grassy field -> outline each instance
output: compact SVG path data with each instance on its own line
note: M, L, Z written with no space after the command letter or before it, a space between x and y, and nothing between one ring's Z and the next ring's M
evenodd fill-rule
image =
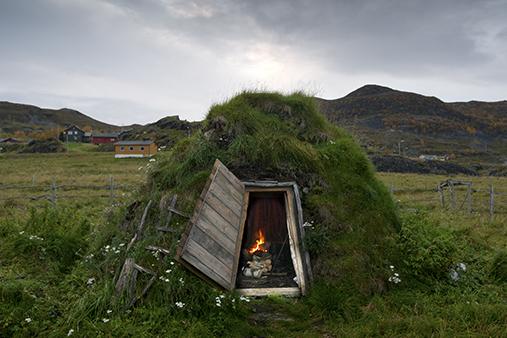
M95 152L93 146L71 145L67 154L0 154L0 296L0 336L66 336L69 332L76 336L207 336L347 337L384 336L414 337L419 336L507 336L507 261L501 253L507 251L507 178L455 177L473 182L474 189L472 211L442 209L435 186L447 176L379 173L379 178L392 189L404 223L402 251L414 240L422 246L411 261L407 258L406 266L418 271L433 271L425 267L440 257L435 252L446 251L448 245L460 260L453 263L466 263L466 270L459 282L437 282L424 276L413 278L409 270L400 271L402 281L381 294L359 299L337 295L322 295L305 300L271 298L243 303L241 307L222 310L220 319L204 315L202 321L193 319L185 312L168 315L157 308L150 308L149 302L129 312L120 312L110 304L105 291L88 292L87 280L93 275L106 291L111 289L110 281L99 277L118 266L119 258L103 251L106 246L116 246L120 252L120 244L108 242L117 231L111 205L129 201L135 195L136 187L144 182L149 159L114 159L112 154ZM51 193L49 186L54 182L63 188L57 190L58 198L56 211L49 200L29 198ZM488 189L491 183L497 192L494 218L490 221ZM118 187L113 200L107 188L111 176ZM192 283L192 277L180 268L175 268L178 277ZM94 254L106 257L99 263L92 264L89 257ZM458 192L458 207L464 196L464 190ZM104 189L83 188L83 186L104 186ZM424 228L425 233L416 232L417 228ZM238 299L228 295L226 299Z
M113 154L108 152L96 152L96 146L91 144L75 144L69 143L68 152L55 154L18 154L8 153L0 154L0 167L2 174L0 178L0 207L0 218L26 214L31 207L42 207L47 204L52 195L52 184L56 189L57 204L63 207L77 207L88 210L89 217L100 216L100 210L108 206L113 202L127 200L133 191L144 182L147 166L150 160L144 159L115 159ZM109 188L113 182L113 191Z

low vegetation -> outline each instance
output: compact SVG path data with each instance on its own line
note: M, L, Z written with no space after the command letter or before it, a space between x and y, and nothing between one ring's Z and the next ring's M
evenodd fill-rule
M0 203L4 203L0 216L0 336L128 336L297 336L301 337L332 336L502 336L507 325L506 236L507 211L501 198L494 217L490 221L484 191L490 183L488 178L472 177L475 189L473 213L441 209L434 187L444 176L405 174L375 174L363 154L347 135L314 115L299 115L312 107L303 95L284 96L246 93L224 104L213 107L202 131L179 143L174 150L160 153L154 161L138 159L114 160L112 155L77 146L62 154L0 154L0 168L4 174L1 184L22 185L34 183L49 184L54 180L64 183L104 184L112 174L118 183L141 186L140 191L130 190L131 195L112 200L96 191L86 190L76 198L60 198L55 206L47 201L23 199L27 189L0 190ZM293 179L308 190L304 197L305 219L314 221L314 229L309 231L308 242L314 261L316 282L309 296L299 300L274 297L263 299L247 299L215 289L175 263L173 257L154 255L143 248L148 244L157 244L174 252L179 235L159 235L151 228L158 223L158 207L149 213L146 236L127 254L157 273L158 278L146 297L133 308L125 308L124 299L114 297L113 282L126 255L126 246L132 235L121 229L131 201L141 201L130 224L137 224L148 199L158 200L171 191L179 192L182 197L179 208L190 213L216 156L239 176L250 177L269 175L278 179ZM293 123L289 128L278 122L279 111L286 112ZM496 178L491 182L501 192L507 185L505 178ZM174 217L172 227L184 228L185 218ZM388 189L393 189L394 203L389 194Z

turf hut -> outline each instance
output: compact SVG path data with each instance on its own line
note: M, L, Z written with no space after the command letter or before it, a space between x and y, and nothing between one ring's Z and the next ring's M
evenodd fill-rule
M298 187L295 182L259 181L241 181L217 159L207 183L200 197L191 220L183 237L177 254L179 261L204 277L211 280L228 290L237 289L241 294L258 296L277 294L296 296L306 293L312 276L309 256L304 244L303 217Z
M280 294L289 295L307 294L313 279L317 290L336 288L358 289L363 293L372 293L384 289L383 275L388 262L389 243L399 224L391 198L384 186L375 179L373 168L364 153L348 134L329 123L317 109L313 99L301 93L286 96L276 93L258 93L244 92L224 103L211 107L200 131L176 144L171 151L161 156L151 174L150 193L162 196L178 193L181 210L193 216L186 225L173 225L181 235L173 247L180 262L200 276L227 290L237 289L241 293L252 295Z

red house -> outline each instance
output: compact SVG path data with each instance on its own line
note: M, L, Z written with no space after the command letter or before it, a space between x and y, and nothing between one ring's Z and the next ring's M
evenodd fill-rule
M119 139L119 133L115 132L111 132L113 133L92 133L91 138L91 143L95 144L114 143L118 141Z

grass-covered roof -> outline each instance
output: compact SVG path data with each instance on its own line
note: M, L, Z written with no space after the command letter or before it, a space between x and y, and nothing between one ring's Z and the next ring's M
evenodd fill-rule
M302 200L305 220L314 224L307 234L307 242L311 256L317 283L338 284L348 281L366 293L382 287L378 277L385 259L386 245L390 236L399 227L394 205L387 190L374 176L373 167L362 150L347 133L329 123L317 109L313 99L302 93L287 95L276 93L244 92L223 103L212 106L203 124L202 130L177 144L170 152L160 158L151 175L152 187L157 191L185 192L189 212L203 187L215 160L219 159L240 179L273 179L281 181L296 181L303 192Z

